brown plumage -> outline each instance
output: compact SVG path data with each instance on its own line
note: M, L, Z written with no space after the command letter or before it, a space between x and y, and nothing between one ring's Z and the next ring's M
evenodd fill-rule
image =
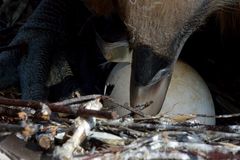
M130 96L131 105L134 106L153 100L156 104L149 107L145 113L156 114L161 108L156 108L156 106L161 106L164 100L170 79L173 67L186 41L189 37L199 26L203 25L208 16L216 13L223 32L228 28L237 28L239 21L239 6L240 0L111 0L105 0L104 2L99 0L91 0L92 4L88 3L89 8L93 9L100 15L100 10L104 11L103 14L110 13L113 11L117 12L124 22L127 27L133 41L133 54ZM110 5L105 10L103 9L106 4Z
M216 19L219 25L220 25L221 33L224 34L233 34L240 33L239 29L240 27L240 1L233 4L227 5L222 9L217 12L216 13Z
M188 36L203 23L207 16L216 11L221 10L217 13L223 32L227 26L233 28L240 25L235 23L240 23L240 15L239 10L240 0L100 0L87 0L86 2L88 7L93 10L99 15L105 15L110 13L114 11L117 11L127 26L136 43L146 44L154 48L157 52L161 52L161 54L165 54L170 55L175 57L175 53L168 53L169 47L173 47L171 43L172 43L173 38L180 37L183 39L175 41L180 41L174 45L180 46L184 43Z

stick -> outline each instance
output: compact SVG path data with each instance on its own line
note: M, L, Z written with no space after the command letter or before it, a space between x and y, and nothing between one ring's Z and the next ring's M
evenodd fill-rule
M0 107L0 116L14 117L18 117L18 113L22 111L19 109L15 109L4 107Z
M78 111L77 115L82 117L86 117L84 118L91 116L99 118L110 119L116 119L118 118L118 114L115 112L99 111L85 109L81 109L81 107Z
M0 132L19 132L24 130L24 127L20 126L21 125L8 124L2 123L4 124L0 123Z
M115 119L118 117L116 112L110 112L98 111L94 111L87 109L82 109L83 106L82 105L74 106L67 106L63 105L60 103L46 103L46 104L50 109L51 111L56 112L62 113L73 114L77 116L84 115L84 117L88 117L92 116L102 118L111 119ZM31 108L37 110L41 110L43 105L43 103L41 102L31 100L25 101L27 100L12 99L4 98L0 98L0 104L3 105L20 107L24 107ZM79 100L77 97L78 101L75 101L77 99L69 100L67 103L70 101L71 101L71 104L74 101L74 103L79 102ZM99 97L100 96L96 97L99 98ZM66 101L64 102L65 104L66 102Z
M56 106L63 105L69 105L73 104L86 102L91 100L100 99L103 97L100 95L89 95L87 96L83 96L75 98L69 99L59 102L52 103L54 104L52 105L58 105Z
M78 147L89 134L91 129L96 125L96 121L95 118L88 118L87 120L79 117L75 119L75 127L76 129L73 135L67 142L62 145L62 147L57 146L54 151L53 154L54 159L60 159L69 160L73 159L73 154L74 150ZM96 100L95 104L91 101L86 104L86 108L89 109L95 110L99 110L102 108L102 104L98 101L100 100Z
M54 142L54 135L52 134L39 134L41 135L37 135L36 138L37 141L39 146L44 149L46 150L50 149L52 145Z

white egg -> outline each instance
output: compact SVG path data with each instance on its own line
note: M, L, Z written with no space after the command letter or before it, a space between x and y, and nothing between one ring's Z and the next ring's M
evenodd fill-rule
M203 80L197 72L193 68L186 64L180 61L178 61L175 66L171 82L163 105L160 112L155 114L167 114L171 115L184 114L196 114L211 115L215 115L215 111L213 101L209 90L207 86ZM129 105L130 98L129 94L130 90L130 77L131 65L128 63L118 63L114 68L110 74L107 80L106 84L113 84L114 86L113 90L110 96L117 102L120 104L128 103ZM197 120L204 124L215 125L215 119L213 118L198 117ZM116 109L116 110L120 115L124 115L130 112L122 108Z

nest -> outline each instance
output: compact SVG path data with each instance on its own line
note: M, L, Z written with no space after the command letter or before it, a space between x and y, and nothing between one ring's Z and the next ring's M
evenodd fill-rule
M54 103L49 103L33 101L27 101L19 100L20 95L15 89L0 91L0 115L1 119L0 128L0 157L7 159L240 159L240 127L237 123L229 126L228 119L239 119L239 114L220 115L216 116L200 115L177 115L173 116L165 115L161 115L154 117L146 115L138 108L134 108L118 104L108 97L96 95L83 96ZM23 1L14 1L6 0L0 1L1 7L1 17L7 22L7 26L13 27L11 31L6 37L2 37L6 45L16 33L20 23L24 22L35 6L33 2L29 0ZM226 92L226 86L223 90L218 86L209 85L213 80L211 78L208 83L213 94L215 102L221 109L231 111L235 113L239 112L237 99L235 95L231 95ZM223 125L212 126L200 124L196 119L198 117L206 117L217 118ZM123 107L129 110L130 114L119 117L113 109L117 107ZM221 71L219 77L223 75ZM138 114L139 118L134 117Z
M217 159L221 158L228 159L240 159L240 125L218 126L212 126L199 124L196 118L200 116L204 117L205 115L177 115L173 116L165 115L160 115L157 117L148 116L141 113L138 109L119 105L108 97L97 95L90 95L77 98L70 99L55 103L47 103L32 101L26 101L15 99L0 98L2 123L0 124L2 141L0 143L0 151L7 155L12 159L39 159L42 157L46 157L50 159L154 159L158 158L163 159ZM113 107L122 107L129 109L130 114L120 117L113 111ZM239 113L234 115L227 115L217 116L214 118L226 118L239 116ZM132 114L138 114L140 118L133 118ZM19 153L19 146L24 148Z

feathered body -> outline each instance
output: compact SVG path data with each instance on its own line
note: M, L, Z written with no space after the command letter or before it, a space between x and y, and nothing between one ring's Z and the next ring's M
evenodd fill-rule
M161 108L157 107L163 103L170 79L173 67L185 43L191 34L202 25L204 24L206 19L212 14L217 12L218 16L218 19L222 25L223 29L238 23L236 17L240 17L239 12L233 16L234 18L230 20L228 19L229 15L224 12L227 11L234 12L234 8L239 9L240 0L116 0L108 4L114 5L110 9L115 8L115 12L118 12L128 29L130 37L133 41L133 55L131 81L131 89L130 97L131 105L134 106L145 103L148 101L152 100L156 103L145 110L147 113L154 114L158 113ZM105 0L105 3L99 4L95 3L89 4L90 8L97 11L100 15L98 8L99 7L103 8L107 0Z
M226 28L226 25L231 26L238 26L238 21L240 13L234 15L234 10L239 10L240 0L101 0L103 1L95 0L85 0L89 8L94 11L99 15L108 14L112 12L118 12L120 16L128 28L131 35L134 40L135 44L142 44L151 46L155 50L164 54L175 57L175 53L170 53L167 51L171 47L179 48L188 36L194 31L201 25L203 24L208 16L217 11L219 19L223 29ZM176 39L173 41L177 44L172 44L172 39ZM182 38L182 41L178 40Z

